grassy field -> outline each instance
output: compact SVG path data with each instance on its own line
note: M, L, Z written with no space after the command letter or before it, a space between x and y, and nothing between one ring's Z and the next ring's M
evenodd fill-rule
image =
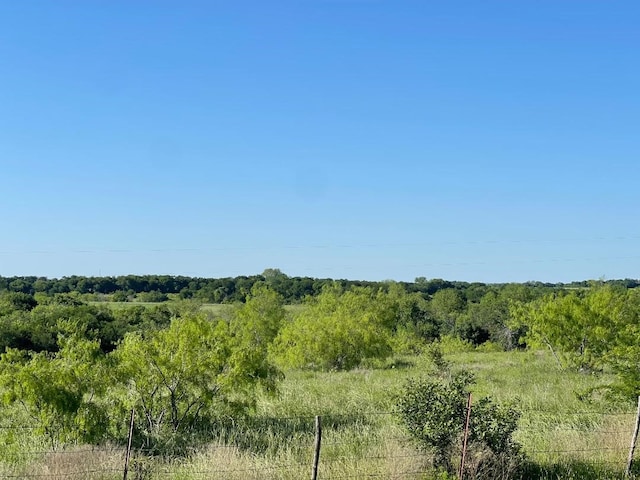
M137 302L139 301L128 302L93 301L88 303L98 306L102 305L114 309L122 309L136 306L153 307L166 304L166 302L159 303L157 302ZM204 303L200 307L205 311L210 312L215 315L222 314L224 310L230 308L229 304ZM292 312L304 307L301 305L285 305L285 310Z
M219 479L301 479L310 476L314 438L314 416L320 415L324 424L319 479L353 478L436 478L428 473L428 457L414 448L393 413L395 398L407 378L430 374L432 367L426 356L395 358L382 368L357 370L349 372L288 372L277 397L260 396L255 417L247 422L229 421L211 434L210 443L187 458L151 459L139 454L133 456L132 478ZM499 403L509 403L523 411L517 438L533 465L526 478L606 479L622 478L634 420L633 405L613 405L600 397L587 402L579 399L586 390L609 381L606 377L559 371L547 352L482 352L472 351L447 355L454 368L467 368L476 373L478 381L473 398L489 395ZM122 478L122 447L95 448L78 446L54 453L26 437L20 449L12 449L16 461L22 466L0 470L0 479L12 474L16 478Z

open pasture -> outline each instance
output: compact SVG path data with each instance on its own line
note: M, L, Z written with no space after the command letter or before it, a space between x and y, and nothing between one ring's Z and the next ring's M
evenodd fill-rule
M315 415L321 416L324 427L318 479L354 478L435 478L428 468L428 455L415 449L393 412L396 396L407 378L433 374L433 368L427 356L398 357L376 368L363 368L347 372L288 371L277 397L260 396L254 416L248 419L227 419L211 431L207 444L186 457L174 456L150 457L143 451L134 451L131 469L135 478L299 479L310 476L313 455ZM559 371L547 352L489 352L469 351L446 355L453 367L470 369L478 376L473 398L489 395L497 402L511 404L522 411L517 438L529 460L526 478L622 478L634 421L633 405L615 404L593 395L586 401L585 392L608 381L606 377ZM22 436L20 449L7 447L0 478L122 478L123 447L103 447L69 446L55 451L29 436L27 431L15 431L14 435Z

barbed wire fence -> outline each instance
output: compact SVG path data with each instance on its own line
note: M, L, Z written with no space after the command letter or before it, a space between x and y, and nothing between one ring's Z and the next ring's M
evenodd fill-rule
M225 440L213 437L209 443L188 453L158 455L157 451L142 447L129 448L125 445L63 445L56 448L22 448L6 442L0 445L0 479L60 479L69 478L97 480L190 479L241 479L326 480L380 478L391 479L425 479L432 470L429 454L416 448L395 418L395 412L374 412L358 414L262 418L264 425L281 425L287 422L295 423L296 431L277 434L273 430L251 431L251 426L239 426L233 437ZM639 416L637 412L621 412L592 410L559 412L523 408L517 440L521 443L527 459L544 470L557 472L562 465L585 472L607 472L616 478L624 478L629 475L629 460L633 457ZM0 424L4 437L27 435L37 427L20 425ZM249 434L267 437L259 448L238 440ZM469 470L461 469L461 476L473 478ZM360 427L356 432L352 427L355 423Z

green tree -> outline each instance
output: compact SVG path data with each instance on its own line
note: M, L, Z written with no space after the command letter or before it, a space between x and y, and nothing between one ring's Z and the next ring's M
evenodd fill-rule
M343 293L340 285L334 284L324 288L321 294L308 300L304 309L298 312L292 321L283 327L275 342L274 351L280 364L291 367L327 370L333 369L342 370L354 368L367 359L384 359L392 352L391 333L395 319L395 312L393 303L388 295L382 292L375 293L369 288L354 288Z
M437 323L434 319L428 303L420 292L408 293L402 285L395 283L389 283L388 290L389 302L395 313L395 318L393 324L393 337L394 351L401 354L422 352L427 343L438 338L439 334L439 328Z
M265 284L255 283L247 296L244 304L236 304L231 311L230 320L230 332L233 338L234 350L232 354L231 362L240 370L244 369L251 372L261 378L268 379L273 382L281 378L282 374L270 359L269 351L285 319L286 313L281 296ZM275 383L268 386L271 391L275 388Z
M135 298L138 301L142 302L159 303L167 301L169 298L166 294L161 292L157 290L153 290L151 291L138 293Z
M133 291L116 290L111 296L111 300L115 302L128 302L129 300L133 295Z
M456 321L455 332L457 336L474 344L479 345L490 340L506 350L511 349L518 345L518 339L521 333L519 329L510 329L510 315L509 310L510 298L506 294L489 291L476 303L470 303L466 311L458 317Z
M607 388L612 392L634 401L640 393L640 311L640 290L601 283L591 283L590 288L555 293L525 304L514 303L511 308L513 321L528 328L524 340L531 346L544 346L550 349L561 368L572 368L590 371L610 369L616 374L616 381Z
M636 289L625 291L623 301L613 311L616 318L616 324L612 326L613 332L609 330L601 333L609 349L603 354L603 363L611 368L618 378L612 388L616 394L621 394L624 398L634 401L640 396L640 289Z
M615 345L620 345L620 341L616 340L620 331L626 328L633 317L629 315L629 309L626 303L628 292L605 285L595 285L586 291L575 291L555 293L526 304L514 304L511 308L514 326L524 325L528 329L524 340L529 344L549 347L561 368L570 367L589 370L602 367L606 353Z
M73 333L58 336L59 350L53 354L45 352L35 353L10 348L0 356L0 388L3 404L7 406L17 405L24 409L37 425L40 432L48 437L53 446L62 442L79 441L92 443L103 439L106 434L108 422L105 411L98 401L106 386L104 382L105 372L103 356L97 341L86 340L75 325L68 323L65 328Z
M241 413L254 404L256 389L261 387L274 392L278 378L272 369L265 369L262 356L248 356L237 338L231 332L228 323L222 319L211 321L203 314L189 314L173 320L168 328L151 332L144 336L139 333L128 333L123 341L111 355L116 365L116 386L109 391L121 414L131 408L136 408L143 417L144 425L139 432L148 446L155 446L175 442L182 444L188 436L216 417L228 413Z
M0 315L4 315L16 311L31 311L39 304L32 295L20 292L9 292L0 296Z
M446 334L454 331L457 318L463 313L466 307L464 298L458 290L451 288L446 288L437 291L433 295L430 302L430 308L433 316L441 326L441 333Z
M251 348L265 350L274 340L286 316L282 296L263 283L255 283L248 295L244 304L238 304L232 309L231 322L231 330L236 337L241 338L241 342Z

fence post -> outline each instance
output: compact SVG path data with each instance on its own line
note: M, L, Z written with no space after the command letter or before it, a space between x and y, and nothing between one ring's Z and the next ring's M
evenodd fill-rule
M466 411L466 418L464 432L460 467L459 472L459 479L462 480L463 478L465 461L469 431L471 411L472 394L469 392Z
M127 448L125 458L125 463L124 467L123 480L127 480L128 470L131 451L133 432L134 423L135 409L131 409L130 424L128 436Z
M635 423L634 431L632 436L630 448L625 474L628 478L629 474L630 476L633 459L634 453L636 446L637 439L640 427L640 395L638 398L638 406Z
M319 463L321 444L321 437L322 433L321 422L321 417L316 415L315 420L315 443L313 465L311 479L313 480L317 480L318 469Z

